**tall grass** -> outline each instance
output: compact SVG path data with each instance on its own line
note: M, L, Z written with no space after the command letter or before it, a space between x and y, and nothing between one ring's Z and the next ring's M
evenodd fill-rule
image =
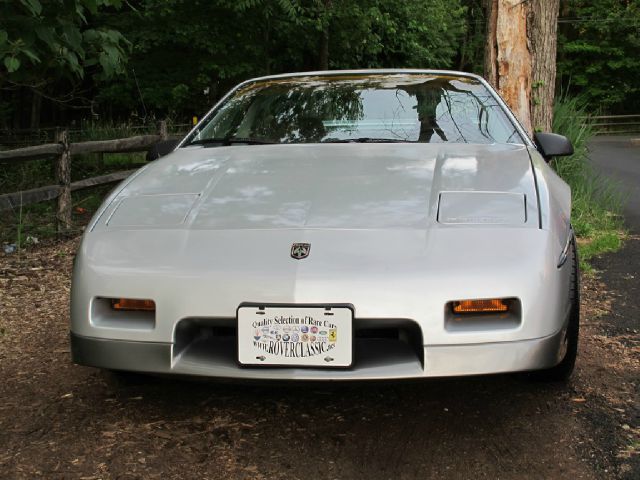
M132 137L137 135L154 134L158 133L158 127L156 123L151 123L144 125L137 125L130 123L119 123L103 121L99 122L91 121L82 121L77 129L71 128L69 131L71 142L78 142L94 140L106 140L111 139Z
M593 123L587 118L590 110L585 101L579 97L570 97L562 95L556 101L554 109L553 131L566 136L572 141L575 153L571 156L554 160L552 165L561 177L571 186L573 206L572 211L572 223L579 240L581 262L584 269L589 270L588 260L594 256L607 251L614 251L620 248L623 235L623 222L621 214L624 199L614 182L595 171L590 162L588 144L594 135Z

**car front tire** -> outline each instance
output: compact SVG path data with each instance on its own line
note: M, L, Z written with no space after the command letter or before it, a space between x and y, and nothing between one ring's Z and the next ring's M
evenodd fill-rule
M579 278L580 274L576 240L574 235L570 245L569 259L572 271L571 284L569 295L571 307L567 329L565 335L563 347L565 351L562 360L555 366L551 368L537 371L530 373L534 380L553 382L567 381L570 377L574 369L577 354L579 334L580 312L580 282Z

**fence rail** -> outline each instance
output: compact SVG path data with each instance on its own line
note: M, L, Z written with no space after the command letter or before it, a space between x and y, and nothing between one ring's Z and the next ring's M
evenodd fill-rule
M627 134L640 133L640 114L631 114L629 115L604 115L596 116L580 117L582 121L588 119L596 135L601 134Z
M51 158L54 163L56 184L23 191L4 194L0 195L0 210L16 209L22 206L43 201L58 199L56 214L57 232L63 233L71 229L71 219L72 211L71 192L85 188L117 182L129 176L134 170L121 171L98 176L77 181L71 183L71 156L95 153L121 153L142 152L146 151L157 142L168 139L166 122L160 122L157 135L141 135L125 138L69 143L69 132L65 130L58 132L56 142L10 150L0 151L0 162L11 165L16 163L30 160Z
M70 154L75 155L95 153L126 153L144 151L163 138L159 135L144 135L121 139L92 141L69 144ZM0 161L23 161L42 158L58 156L62 153L64 148L62 143L52 143L29 147L25 147L12 150L0 151Z
M74 128L48 127L43 127L35 129L0 129L0 148L13 149L35 145L55 143L57 136L61 130L66 129L71 142L79 142L115 138L123 138L157 133L157 124L144 124L146 125L96 126L88 125ZM169 130L175 133L185 134L194 126L190 123L167 123Z
M23 191L0 195L0 210L14 210L22 206L55 199L60 195L60 186L56 185L52 185ZM95 186L107 184L119 181L128 177L131 173L135 172L135 168L131 170L121 171L89 178L70 183L70 191L74 191Z

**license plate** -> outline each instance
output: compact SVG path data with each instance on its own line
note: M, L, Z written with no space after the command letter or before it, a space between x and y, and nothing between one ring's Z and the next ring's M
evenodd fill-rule
M241 365L280 366L334 367L349 367L352 363L352 330L353 312L351 308L343 306L320 307L276 306L241 306L238 310L238 358Z

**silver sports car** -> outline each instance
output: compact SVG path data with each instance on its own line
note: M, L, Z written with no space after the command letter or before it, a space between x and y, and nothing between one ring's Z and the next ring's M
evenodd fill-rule
M106 369L244 379L337 380L399 379L530 371L550 380L568 378L575 362L579 322L578 271L575 241L570 222L571 190L546 163L552 156L572 154L570 141L556 134L539 134L531 140L494 90L479 76L458 72L418 70L370 70L288 74L252 79L231 90L178 145L128 178L111 193L88 226L74 264L71 315L71 343L74 362ZM155 148L155 157L167 149L166 143Z

